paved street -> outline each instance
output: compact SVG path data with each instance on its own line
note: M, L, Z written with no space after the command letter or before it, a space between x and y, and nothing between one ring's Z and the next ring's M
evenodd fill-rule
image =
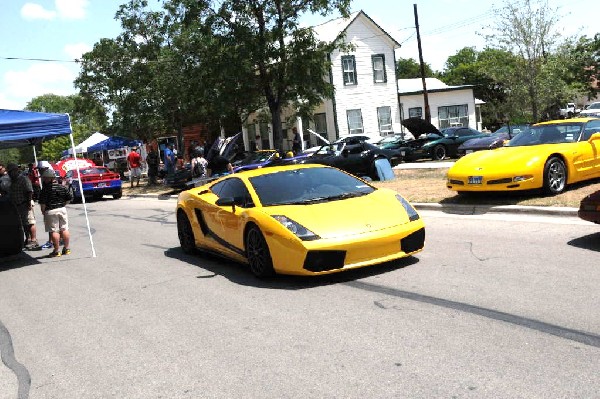
M265 281L256 280L243 266L211 256L182 254L177 239L173 199L127 198L88 203L88 210L96 257L92 256L82 204L69 205L73 254L49 260L38 251L0 262L0 352L0 398L46 398L489 398L595 398L600 390L600 267L600 227L569 216L480 213L466 215L450 210L421 210L427 229L426 249L415 257L370 268L319 278L278 277Z

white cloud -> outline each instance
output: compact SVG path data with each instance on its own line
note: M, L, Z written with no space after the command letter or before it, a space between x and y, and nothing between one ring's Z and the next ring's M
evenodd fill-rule
M62 19L78 20L86 18L86 10L89 4L89 0L55 0L55 4L56 10L48 10L41 5L36 3L26 3L21 9L21 14L24 19L29 20L36 20L40 19L47 20L52 20L58 17Z
M86 15L86 9L89 4L89 0L55 0L56 7L59 14L61 18L66 19L84 19Z
M82 55L87 52L91 51L93 49L88 44L82 43L75 43L73 44L68 44L64 46L64 52L68 55L69 59L81 59Z
M46 10L44 7L38 4L30 3L26 3L21 9L21 15L24 19L29 20L36 20L38 19L51 20L55 18L57 14L55 11Z
M38 96L46 94L54 94L64 96L76 93L73 83L78 73L78 67L75 65L68 65L56 63L36 63L31 65L28 69L16 71L14 70L6 72L3 78L3 83L4 89L0 101L0 108L19 109L23 109L29 101Z

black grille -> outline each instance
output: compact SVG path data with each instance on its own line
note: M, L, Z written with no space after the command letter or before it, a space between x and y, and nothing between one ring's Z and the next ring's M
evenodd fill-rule
M304 269L314 272L318 272L343 268L346 252L333 250L325 251L316 250L316 251L308 251L304 264Z
M408 254L414 252L423 248L425 239L425 229L423 228L406 237L401 240L401 247L402 251Z
M512 178L501 178L503 179L490 180L486 183L489 185L498 184L503 184L510 183L512 182Z

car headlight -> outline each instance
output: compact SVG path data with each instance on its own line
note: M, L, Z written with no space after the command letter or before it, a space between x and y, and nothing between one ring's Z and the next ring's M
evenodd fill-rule
M320 239L320 237L300 224L289 218L285 216L281 215L273 215L272 217L280 223L295 235L299 238L304 241L308 241Z
M411 221L415 221L419 219L419 215L412 205L401 196L400 194L396 194L396 198L402 205L406 212L409 217L410 222Z

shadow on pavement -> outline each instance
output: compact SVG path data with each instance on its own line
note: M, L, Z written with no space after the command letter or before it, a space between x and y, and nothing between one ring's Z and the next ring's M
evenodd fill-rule
M583 249L591 250L593 251L600 252L600 232L595 233L591 234L571 240L567 243L568 245Z
M196 276L200 279L211 278L217 276L222 276L237 284L267 289L296 290L312 288L362 279L405 268L419 262L418 258L413 256L372 266L365 267L327 275L313 276L297 276L279 275L266 279L258 279L252 274L247 266L213 254L200 251L191 255L186 254L178 247L165 250L165 256L188 263L212 274Z
M26 252L23 252L10 256L0 258L0 272L19 268L33 265L42 263L38 259L30 255ZM40 253L37 250L36 253Z

